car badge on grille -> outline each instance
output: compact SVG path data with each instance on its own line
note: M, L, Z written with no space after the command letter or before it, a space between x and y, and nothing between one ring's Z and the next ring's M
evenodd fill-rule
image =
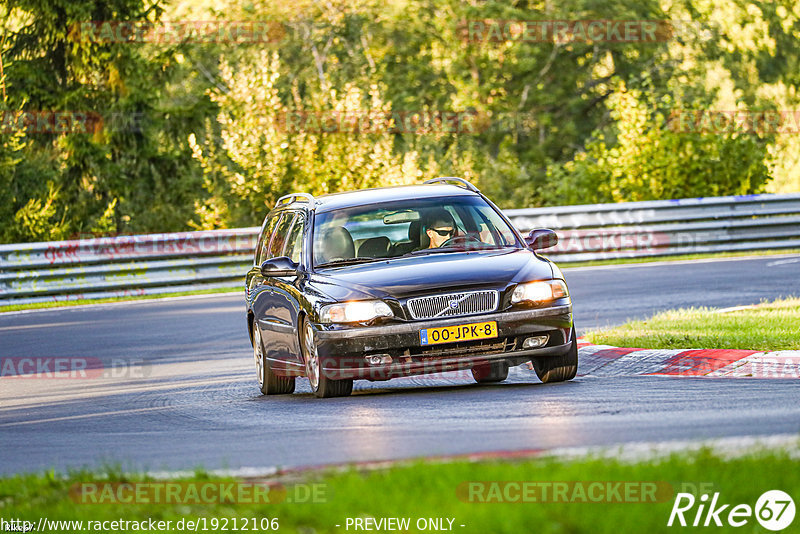
M476 291L419 297L408 300L408 309L412 319L423 319L445 317L451 317L481 313L486 313L497 309L498 299L498 292L494 290Z

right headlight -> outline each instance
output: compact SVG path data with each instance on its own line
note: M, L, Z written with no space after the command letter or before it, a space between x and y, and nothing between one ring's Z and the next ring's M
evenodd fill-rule
M364 322L381 317L391 317L394 315L390 308L385 302L378 300L370 301L351 301L323 306L320 311L320 320L324 323L341 323Z
M569 295L565 280L555 279L556 280L540 281L519 284L512 293L511 302L515 304L526 301L535 303L539 303L566 297Z

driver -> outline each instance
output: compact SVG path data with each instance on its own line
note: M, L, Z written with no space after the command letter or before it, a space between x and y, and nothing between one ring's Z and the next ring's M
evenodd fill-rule
M423 222L423 228L429 239L429 246L426 248L437 248L454 236L456 229L452 215L445 208L438 208L428 213Z

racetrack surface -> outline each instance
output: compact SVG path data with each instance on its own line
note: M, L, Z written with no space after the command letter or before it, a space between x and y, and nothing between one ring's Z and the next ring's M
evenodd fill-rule
M684 440L730 436L786 434L800 432L800 383L796 380L722 379L646 376L582 377L565 384L542 385L532 372L519 368L502 384L478 387L464 372L377 383L357 382L357 391L350 398L314 400L304 379L298 379L298 393L284 397L262 397L257 390L241 295L227 295L161 301L128 303L0 315L0 357L87 357L101 368L85 379L0 377L0 473L8 473L112 464L128 469L164 469L296 466L486 451L618 444L625 442ZM782 296L799 295L800 256L565 269L579 330L645 317L661 309L697 305L724 307L749 304Z

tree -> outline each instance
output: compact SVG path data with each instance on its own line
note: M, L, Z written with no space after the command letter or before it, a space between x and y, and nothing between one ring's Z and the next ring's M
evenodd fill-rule
M0 221L0 233L5 240L55 239L86 232L123 232L183 229L193 213L192 204L200 185L200 173L192 158L184 132L177 136L172 126L181 110L170 110L167 90L173 74L175 49L124 42L103 42L86 38L76 30L87 21L157 20L162 11L158 3L151 5L139 0L103 0L83 4L70 1L9 0L5 5L3 58L8 111L18 114L8 121L26 140L19 147L13 165L6 170L7 212L13 215ZM21 113L38 118L52 113L95 117L85 130L72 128L62 131L24 126Z
M619 88L608 100L608 106L615 125L607 132L597 132L587 144L586 150L565 164L554 164L549 169L549 193L557 204L639 201L644 200L747 194L761 192L769 178L767 145L765 141L747 133L707 131L690 124L688 128L669 122L663 114L648 111L658 107L636 90L628 91L622 83Z
M323 78L319 87L311 89L306 85L306 96L301 96L298 87L293 85L291 102L282 102L279 92L281 66L278 54L263 51L252 61L240 61L234 66L222 59L220 73L225 90L211 90L211 99L221 108L215 124L211 124L199 135L191 134L190 141L195 157L202 165L208 198L197 206L202 229L230 225L253 225L259 222L280 196L296 191L320 194L376 186L396 185L413 182L422 176L415 153L394 154L392 148L391 123L379 122L374 130L364 134L358 124L347 118L364 119L364 109L380 118L391 117L391 106L382 100L379 88L373 85L367 92L352 84L345 84L341 91L334 90Z

